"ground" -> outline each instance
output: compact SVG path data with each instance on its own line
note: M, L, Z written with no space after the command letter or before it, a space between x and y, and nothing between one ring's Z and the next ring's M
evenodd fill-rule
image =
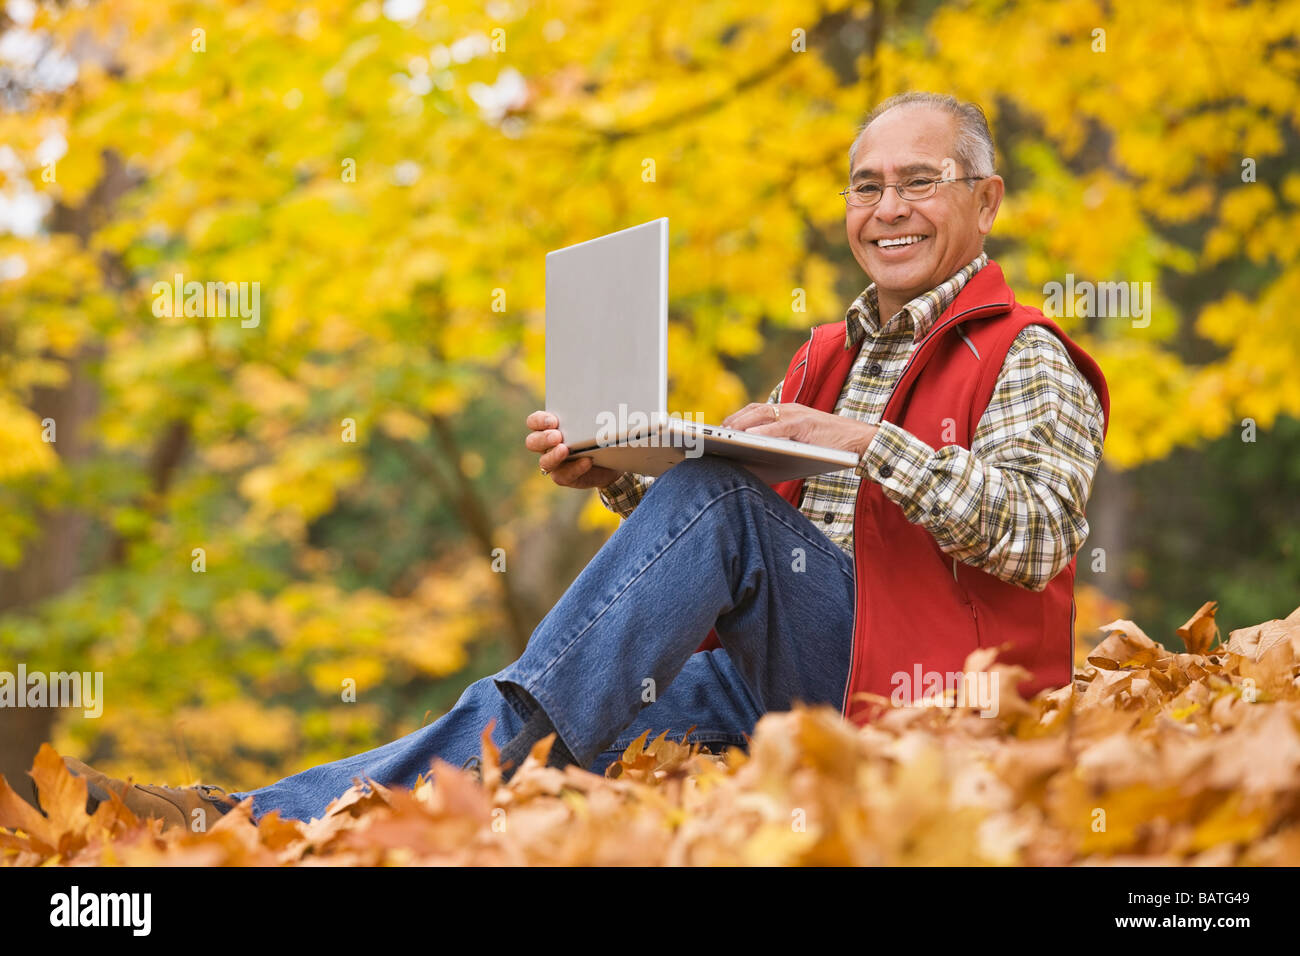
M85 788L47 744L33 767L48 816L40 816L0 781L0 862L9 864L356 865L405 864L882 865L1130 863L1300 865L1300 608L1287 618L1235 631L1219 643L1211 602L1178 633L1190 651L1172 653L1128 621L1112 622L1069 686L1025 702L1012 689L1020 670L997 663L992 650L971 655L966 670L998 676L996 708L942 706L891 708L865 728L854 727L828 707L769 714L758 724L748 753L707 754L664 738L637 741L604 776L545 767L548 737L508 783L502 783L495 749L487 739L481 777L442 763L412 791L355 788L310 824L269 817L252 827L245 805L202 832L167 831L156 821L139 822L120 803L84 813Z

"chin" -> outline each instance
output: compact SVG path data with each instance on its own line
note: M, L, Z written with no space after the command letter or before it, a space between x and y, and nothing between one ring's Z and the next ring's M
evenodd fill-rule
M881 262L873 263L869 273L878 283L883 277L892 280L888 284L895 288L904 287L908 288L925 285L928 290L932 285L926 285L929 276L933 274L934 264L930 262L891 263Z

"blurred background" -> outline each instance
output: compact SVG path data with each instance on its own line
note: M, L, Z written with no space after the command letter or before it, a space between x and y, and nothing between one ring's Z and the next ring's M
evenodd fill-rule
M593 493L554 488L522 446L525 414L543 405L544 252L664 215L671 223L671 368L670 408L720 418L770 392L811 325L838 320L868 281L849 254L842 219L849 147L866 112L883 97L911 88L951 93L988 111L1008 192L988 247L1023 302L1043 308L1047 282L1151 282L1154 307L1144 328L1123 317L1067 316L1058 320L1103 364L1112 392L1112 421L1078 565L1080 651L1107 620L1130 616L1162 642L1206 600L1218 600L1222 631L1286 615L1300 602L1300 184L1300 4L1190 0L1177 5L1063 0L699 3L142 0L42 4L8 0L0 12L0 671L102 671L105 711L95 720L76 710L0 708L0 771L17 784L41 741L136 779L245 788L388 741L437 718L470 682L515 658L535 625L617 524ZM176 276L258 290L255 316L160 306Z

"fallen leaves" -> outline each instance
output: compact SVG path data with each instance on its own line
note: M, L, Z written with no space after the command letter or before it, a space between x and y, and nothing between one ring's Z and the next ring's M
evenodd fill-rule
M1211 601L1205 603L1183 626L1177 629L1176 634L1183 640L1188 652L1194 654L1206 654L1219 637L1219 631L1214 619L1217 608L1217 602Z
M982 717L976 707L895 707L858 729L824 706L766 715L757 726L749 751L713 755L663 736L637 739L603 777L572 767L561 770L545 766L551 739L540 742L508 784L502 782L498 753L485 732L480 778L438 760L412 790L355 787L333 804L323 819L305 823L266 816L254 827L246 803L202 833L163 829L158 821L139 821L118 800L85 814L85 786L46 745L32 767L46 815L36 812L0 779L0 861L14 865L868 865L1178 863L1297 865L1300 861L1300 608L1287 618L1234 631L1217 647L1216 603L1208 602L1178 631L1189 651L1171 653L1130 621L1114 620L1070 685L1023 702L1014 692L1014 672L984 651L970 657L966 669L1003 675L996 716Z
M97 844L123 828L143 826L114 794L110 794L111 803L102 803L93 814L86 814L87 786L84 780L68 772L62 760L49 744L44 744L38 753L30 774L39 789L41 808L37 810L15 792L0 774L0 825L16 832L9 834L0 828L0 848L4 848L6 857L16 850L37 856L40 861L79 855L86 847Z

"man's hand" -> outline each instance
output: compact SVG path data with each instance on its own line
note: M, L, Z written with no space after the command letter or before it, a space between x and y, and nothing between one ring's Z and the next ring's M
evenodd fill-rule
M849 451L863 455L878 430L876 425L864 423L847 417L826 413L797 403L751 403L723 420L722 427Z
M603 488L622 475L619 471L595 465L593 458L584 457L567 460L570 450L562 442L557 419L553 414L540 410L530 414L525 421L530 431L525 440L526 449L540 453L539 465L557 485L579 489Z

